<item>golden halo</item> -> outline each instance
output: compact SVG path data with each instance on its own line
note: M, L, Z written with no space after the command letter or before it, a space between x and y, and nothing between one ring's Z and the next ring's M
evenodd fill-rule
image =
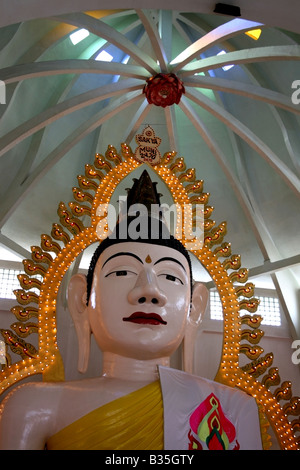
M69 203L70 211L64 203L60 203L58 209L60 224L54 223L50 235L41 234L41 247L32 247L32 259L23 262L26 275L18 276L22 289L15 291L19 305L11 309L19 321L12 326L13 330L0 330L7 346L21 357L20 361L5 366L0 374L2 393L11 386L29 376L41 373L44 380L64 380L63 364L57 344L56 297L63 278L72 263L85 248L99 240L99 234L104 238L107 232L105 213L99 213L98 207L107 207L116 188L123 179L141 165L128 145L122 143L120 156L113 146L109 146L104 156L96 154L94 164L85 166L85 176L78 176L79 187L73 188L74 201ZM158 164L151 167L166 184L179 207L189 204L200 203L204 205L204 242L201 248L193 249L193 253L207 270L214 282L219 293L224 313L223 344L222 355L215 381L238 388L255 397L260 413L264 449L270 447L267 429L270 423L282 449L299 449L296 434L300 426L299 420L289 421L288 416L293 414L296 398L291 398L290 383L285 382L272 393L271 387L281 384L277 369L272 367L273 353L260 357L263 349L258 346L261 316L250 314L256 311L259 302L254 298L254 285L247 282L248 270L241 267L240 256L232 254L230 243L225 242L226 222L221 222L217 227L211 217L214 208L208 205L209 195L203 191L203 180L196 180L195 169L186 169L183 157L176 158L176 152L167 152ZM24 340L29 334L38 332L39 342L38 350ZM251 362L240 368L239 356L245 353ZM81 219L85 215L90 216L90 224L86 228ZM40 290L39 296L29 290L34 287ZM38 319L38 323L28 322L32 317ZM36 278L37 273L44 279L40 282ZM188 240L182 239L183 243L188 247ZM240 314L245 309L249 314ZM283 405L279 402L283 400L287 402ZM250 330L243 329L245 324Z

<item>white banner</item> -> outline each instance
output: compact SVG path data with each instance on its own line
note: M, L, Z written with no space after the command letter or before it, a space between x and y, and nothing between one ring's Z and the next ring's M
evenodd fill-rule
M171 450L262 450L258 410L255 399L241 391L210 380L188 374L181 371L164 367L159 367L160 377L163 397L164 415L164 449Z

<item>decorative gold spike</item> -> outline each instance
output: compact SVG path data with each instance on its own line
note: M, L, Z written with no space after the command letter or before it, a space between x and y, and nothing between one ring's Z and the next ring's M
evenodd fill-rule
M19 337L24 338L34 333L38 333L38 325L32 322L30 322L25 324L21 322L17 322L13 324L12 323L11 327L16 333Z
M175 151L171 151L173 152L167 152L162 156L161 161L161 165L165 165L166 166L170 164L174 159L177 154Z
M130 158L128 157L133 157L133 153L131 147L125 143L121 143L121 150L122 156L126 159Z
M26 321L33 317L35 317L37 318L39 313L38 308L32 307L27 307L15 306L11 308L11 311L15 316L18 320L22 321Z
M284 381L279 388L275 390L274 395L277 400L277 401L286 400L290 400L292 397L292 385L290 381Z
M69 202L69 207L70 207L73 214L74 215L80 217L86 215L90 216L91 214L91 208L84 205L78 204L74 202Z
M28 275L24 274L18 274L17 277L20 283L20 285L23 289L28 290L34 288L36 288L40 290L41 286L41 281L35 278L30 278Z
M241 335L241 340L245 340L252 344L258 344L263 336L264 336L264 331L260 329L248 330L250 329L243 329Z
M50 236L45 234L42 234L41 237L41 248L46 251L54 252L57 256L61 250L61 246L58 243L54 242Z
M17 299L18 303L19 303L22 305L27 305L30 303L34 303L38 304L38 302L39 296L33 292L28 292L22 289L17 289L13 291Z
M73 195L75 200L81 203L86 202L92 203L94 198L93 197L90 193L83 191L79 188L75 187L72 188Z
M235 290L237 297L243 296L248 298L253 296L255 287L253 283L247 283L245 286L241 286L235 287Z
M108 160L112 161L116 164L118 164L122 162L122 158L121 157L117 152L116 148L112 145L108 145L108 147L106 151L105 156Z
M186 168L185 162L183 157L180 157L176 159L174 163L169 166L171 167L169 167L172 172L175 173L184 171Z
M62 201L59 205L58 210L58 214L60 218L61 223L67 228L68 228L70 232L76 235L85 229L82 223L78 218L74 218L66 208L65 204Z
M262 378L261 383L267 387L268 389L272 386L277 385L279 385L281 380L280 379L278 368L274 367L270 368L267 374Z
M236 282L243 283L247 281L248 280L248 276L249 270L245 268L241 268L236 272L231 273L229 276L231 280L233 283Z
M29 259L26 259L22 261L24 266L25 271L29 276L38 275L45 276L45 275L47 271L44 267L38 264Z
M263 319L262 316L256 314L254 315L243 315L241 318L241 323L246 325L254 329L259 327Z
M240 309L244 309L252 313L256 312L260 302L259 300L255 298L250 298L252 299L245 299L239 302L239 305Z
M190 168L180 175L178 176L178 180L181 182L187 182L194 181L196 176L196 171L194 168ZM187 193L188 194L192 192L197 192L197 184L195 183L185 187L185 189ZM190 192L187 188L191 187L189 186L194 186L195 190L194 191L190 190Z
M98 185L96 182L92 181L84 176L80 175L77 177L80 188L84 190L90 190L97 191Z
M210 219L208 219L204 221L204 232L208 232L212 230L215 224L215 221ZM196 224L195 225L196 227Z
M85 174L87 178L95 178L99 180L99 182L103 179L105 175L100 171L95 169L94 166L90 165L91 164L86 164L85 167Z
M228 270L229 269L236 270L240 268L241 264L241 259L240 255L235 254L230 257L230 258L225 260L222 264L224 268L224 269Z
M184 187L187 193L187 194L200 193L202 193L203 189L204 181L202 180L198 180ZM192 170L187 170L190 171ZM194 181L193 179L192 181ZM180 180L180 177L179 178Z
M258 359L255 361L240 368L244 371L249 374L255 378L257 378L261 375L272 365L273 359L273 353L269 353L262 358Z
M55 240L61 241L66 245L69 243L70 239L69 235L66 233L60 225L55 223L52 228L51 234Z
M48 266L52 263L53 259L51 255L42 251L42 249L38 246L32 246L31 249L33 262L34 261L38 263L44 263L48 265Z
M95 156L95 161L94 161L96 168L103 170L107 172L111 170L112 169L112 165L110 163L106 161L102 155L97 153Z
M204 211L204 219L206 219L210 218L214 209L214 207L212 206L205 206Z
M285 404L283 407L283 409L286 414L287 415L291 415L296 416L300 415L300 397L292 397L289 403Z
M5 342L10 348L14 353L19 355L23 358L28 357L34 358L37 357L38 353L35 347L31 344L27 343L16 335L16 334L9 330L7 330L1 329L0 331L3 337Z
M210 193L203 193L190 197L190 203L195 204L202 204L206 205L208 202L210 195Z
M222 222L221 224L210 232L205 235L204 240L205 246L206 244L209 248L210 247L215 244L220 243L221 243L227 231L227 226L226 222Z
M293 432L296 433L296 432L300 432L300 417L299 419L293 420L291 423ZM300 447L300 437L299 439L299 449Z
M214 253L217 257L227 257L231 255L231 244L227 242L223 242L220 247L215 248Z
M265 351L260 346L256 346L254 347L247 345L241 345L240 348L240 353L244 354L251 360L255 360Z

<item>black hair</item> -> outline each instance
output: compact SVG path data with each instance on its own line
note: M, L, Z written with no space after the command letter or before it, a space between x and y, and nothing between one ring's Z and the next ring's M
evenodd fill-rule
M184 245L170 233L168 229L163 222L149 218L148 217L147 229L147 233L139 233L137 238L130 236L128 228L130 224L135 218L128 216L125 220L117 224L114 232L100 243L96 249L91 259L91 260L87 275L87 297L86 304L88 305L93 279L94 270L101 253L110 246L126 242L148 243L154 245L164 246L172 248L178 251L185 256L189 266L191 283L191 292L192 290L192 269L191 260L188 252ZM153 225L157 230L153 231Z

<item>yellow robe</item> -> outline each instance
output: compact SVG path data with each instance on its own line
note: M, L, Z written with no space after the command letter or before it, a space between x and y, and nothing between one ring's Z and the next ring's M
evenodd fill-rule
M149 385L105 405L89 413L71 424L57 433L48 440L47 445L48 450L163 450L163 408L161 391L159 381Z

